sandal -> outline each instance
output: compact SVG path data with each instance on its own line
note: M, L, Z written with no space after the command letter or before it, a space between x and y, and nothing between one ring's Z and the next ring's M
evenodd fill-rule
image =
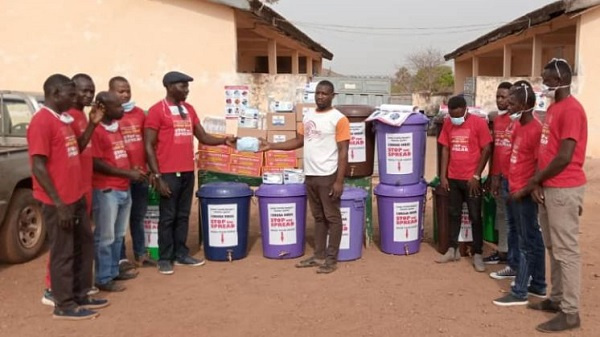
M296 264L296 268L300 268L319 267L323 265L323 264L322 260L317 259L314 257L310 257L310 258L303 260Z
M326 263L320 266L319 267L316 272L319 274L328 274L333 272L337 269L337 265L335 264L330 264Z

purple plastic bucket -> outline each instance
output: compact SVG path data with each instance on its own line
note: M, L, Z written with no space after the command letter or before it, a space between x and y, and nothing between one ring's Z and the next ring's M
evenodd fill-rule
M407 255L417 253L420 248L422 225L424 220L423 211L424 196L427 190L427 185L422 181L417 184L402 186L395 186L382 184L378 184L374 189L374 193L377 197L378 213L381 249L385 253L397 255Z
M285 259L296 258L304 255L306 218L306 207L307 203L306 188L304 184L268 185L263 183L254 194L259 197L259 208L262 238L263 253L264 257L274 259Z
M376 121L375 125L378 156L378 166L380 181L383 184L400 186L405 185L417 184L423 179L425 162L426 140L426 133L428 122L428 118L422 114L418 113L409 116L402 126L398 127L392 126Z
M362 250L364 234L365 218L365 211L367 192L362 189L357 188L345 187L341 199L341 205L340 209L342 216L343 227L342 236L338 257L338 261L348 261L360 259L362 255Z

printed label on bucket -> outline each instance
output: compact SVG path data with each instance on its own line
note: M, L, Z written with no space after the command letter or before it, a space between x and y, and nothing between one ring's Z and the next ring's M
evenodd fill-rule
M388 133L386 136L386 168L387 174L413 174L413 133Z
M468 212L468 208L466 203L463 203L462 213L461 218L461 227L458 240L460 242L472 242L473 240L472 231L472 227Z
M349 207L344 207L340 209L343 227L342 234L340 245L340 249L350 249L350 236L351 216L351 212Z
M148 248L158 248L158 233L159 211L159 206L147 206L147 209L144 220L144 224L145 246Z
M414 202L394 203L394 235L393 242L409 242L418 240L419 236L419 222L420 214L419 201Z
M366 125L363 121L363 123L350 123L350 131L351 137L349 145L349 150L348 163L360 163L366 161Z
M230 247L238 245L237 222L237 204L226 204L212 205L208 204L209 240L209 246L214 247Z
M268 204L269 239L269 245L289 245L297 243L297 237L296 230L297 232L296 215L296 203L290 203L288 204Z

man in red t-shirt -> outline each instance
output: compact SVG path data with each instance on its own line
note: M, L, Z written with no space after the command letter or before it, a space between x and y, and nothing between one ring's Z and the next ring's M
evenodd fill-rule
M158 269L160 273L166 275L173 274L173 262L178 265L197 266L203 265L206 261L191 257L186 243L189 224L189 218L194 186L194 136L202 143L208 145L219 145L226 144L233 147L235 139L231 137L219 138L207 134L201 125L193 106L185 102L189 91L189 82L194 79L182 73L173 71L166 74L163 78L163 84L166 89L166 98L153 105L149 110L145 123L145 135L144 140L148 164L152 173L151 178L155 187L161 195L159 210L159 223L158 234L159 254Z
M92 151L94 172L92 181L93 187L93 217L95 225L94 236L96 257L95 262L95 277L96 287L103 291L114 292L122 291L126 287L114 281L133 279L137 276L137 272L131 271L119 271L119 262L124 238L131 208L130 181L142 181L147 178L142 170L132 169L123 138L119 130L119 120L123 115L123 109L120 101L116 94L109 92L102 92L97 95L96 105L104 111L104 117L100 125L94 132L92 140Z
M526 81L517 81L509 97L509 106L508 110L511 120L521 125L512 132L512 149L509 161L508 176L511 197L507 206L511 221L511 225L516 229L519 247L515 247L520 256L514 284L508 294L493 301L495 305L504 306L527 305L529 295L545 298L546 293L545 266L545 252L544 245L538 222L538 209L537 205L531 196L531 191L528 187L528 180L533 177L537 163L537 157L542 127L541 123L532 115L535 104L535 94L530 83Z
M581 266L579 240L579 217L582 211L584 190L586 182L586 177L583 169L587 142L587 117L582 105L570 93L572 74L569 64L563 59L554 59L544 67L542 75L545 88L544 95L555 100L549 107L544 122L540 141L538 171L530 182L534 199L540 204L539 215L545 245L550 257L551 279L552 287L549 299L530 305L532 309L555 312L559 313L553 319L538 326L538 330L548 332L561 331L580 327L579 313L580 303Z
M99 308L109 305L107 300L89 298L87 294L92 283L93 247L93 239L81 183L81 166L77 141L70 124L74 121L72 117L64 113L70 106L76 95L74 83L64 75L57 74L49 77L44 83L45 107L36 113L32 119L27 131L27 139L32 169L34 198L42 203L44 221L48 229L51 247L50 262L50 275L53 287L53 296L55 304L54 317L58 319L78 320L96 317L98 313L88 309Z
M473 241L472 246L474 268L479 272L485 272L485 266L482 255L483 238L482 217L481 209L482 205L481 174L490 156L492 139L486 121L483 119L468 113L465 99L461 96L455 96L448 101L449 117L445 119L438 141L442 146L441 179L441 187L449 192L449 235L450 247L447 252L435 262L442 263L458 260L461 256L458 247L458 241L461 225L463 202L467 204L469 216L472 226Z
M109 84L109 91L116 94L124 110L124 115L119 121L119 127L132 168L148 173L143 138L143 129L146 116L143 110L135 105L135 102L131 100L131 88L128 80L121 76L117 76L110 79ZM147 210L149 186L147 180L141 181L131 181L130 190L132 203L129 221L130 233L131 234L134 257L137 266L156 266L156 263L148 257L145 245L144 220ZM122 246L121 257L121 261L127 261L125 240Z

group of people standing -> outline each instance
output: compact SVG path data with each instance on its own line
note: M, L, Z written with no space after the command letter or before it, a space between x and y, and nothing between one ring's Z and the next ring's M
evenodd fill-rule
M497 306L527 305L530 309L556 313L554 318L536 327L541 332L557 332L579 327L581 268L579 241L579 217L582 213L584 189L586 178L583 170L587 141L587 119L583 107L571 94L572 69L564 59L553 59L542 69L543 95L552 100L542 123L534 114L536 95L530 82L501 83L497 89L496 100L499 111L491 117L493 131L490 135L488 125L482 118L469 114L463 96L452 97L448 103L450 117L445 121L438 141L442 145L441 186L449 192L450 249L435 262L446 263L460 259L458 244L463 204L467 204L473 235L472 253L474 270L484 273L486 264L508 263L506 267L489 275L496 279L514 278L509 294L492 301ZM482 257L483 235L481 206L484 187L496 196L499 214L505 214L505 218L497 217L499 240L498 251L487 257ZM551 291L548 299L545 266L546 251L550 259ZM489 180L485 187L481 185L481 175L491 156ZM531 296L545 299L537 302L529 302Z
M113 77L108 84L108 90L95 94L95 85L91 77L85 74L78 74L70 78L60 74L51 75L44 83L44 105L33 117L28 127L27 136L32 169L34 198L42 204L43 218L48 228L51 245L45 291L42 302L54 306L54 317L60 319L79 320L93 318L99 314L94 310L109 306L108 300L90 297L98 291L117 292L125 290L125 285L120 282L137 277L136 267L157 265L160 274L173 274L173 265L199 266L204 264L204 260L191 257L186 244L194 181L194 137L204 144L233 146L235 139L231 137L220 138L207 134L201 126L194 108L185 101L189 92L190 76L177 72L169 72L162 78L167 96L150 108L147 115L131 99L131 90L128 80L122 77ZM150 260L146 253L143 223L147 207L149 185L154 186L160 194L159 243L159 263ZM124 239L128 224L132 238L134 263L127 260ZM82 110L91 105L88 119Z

